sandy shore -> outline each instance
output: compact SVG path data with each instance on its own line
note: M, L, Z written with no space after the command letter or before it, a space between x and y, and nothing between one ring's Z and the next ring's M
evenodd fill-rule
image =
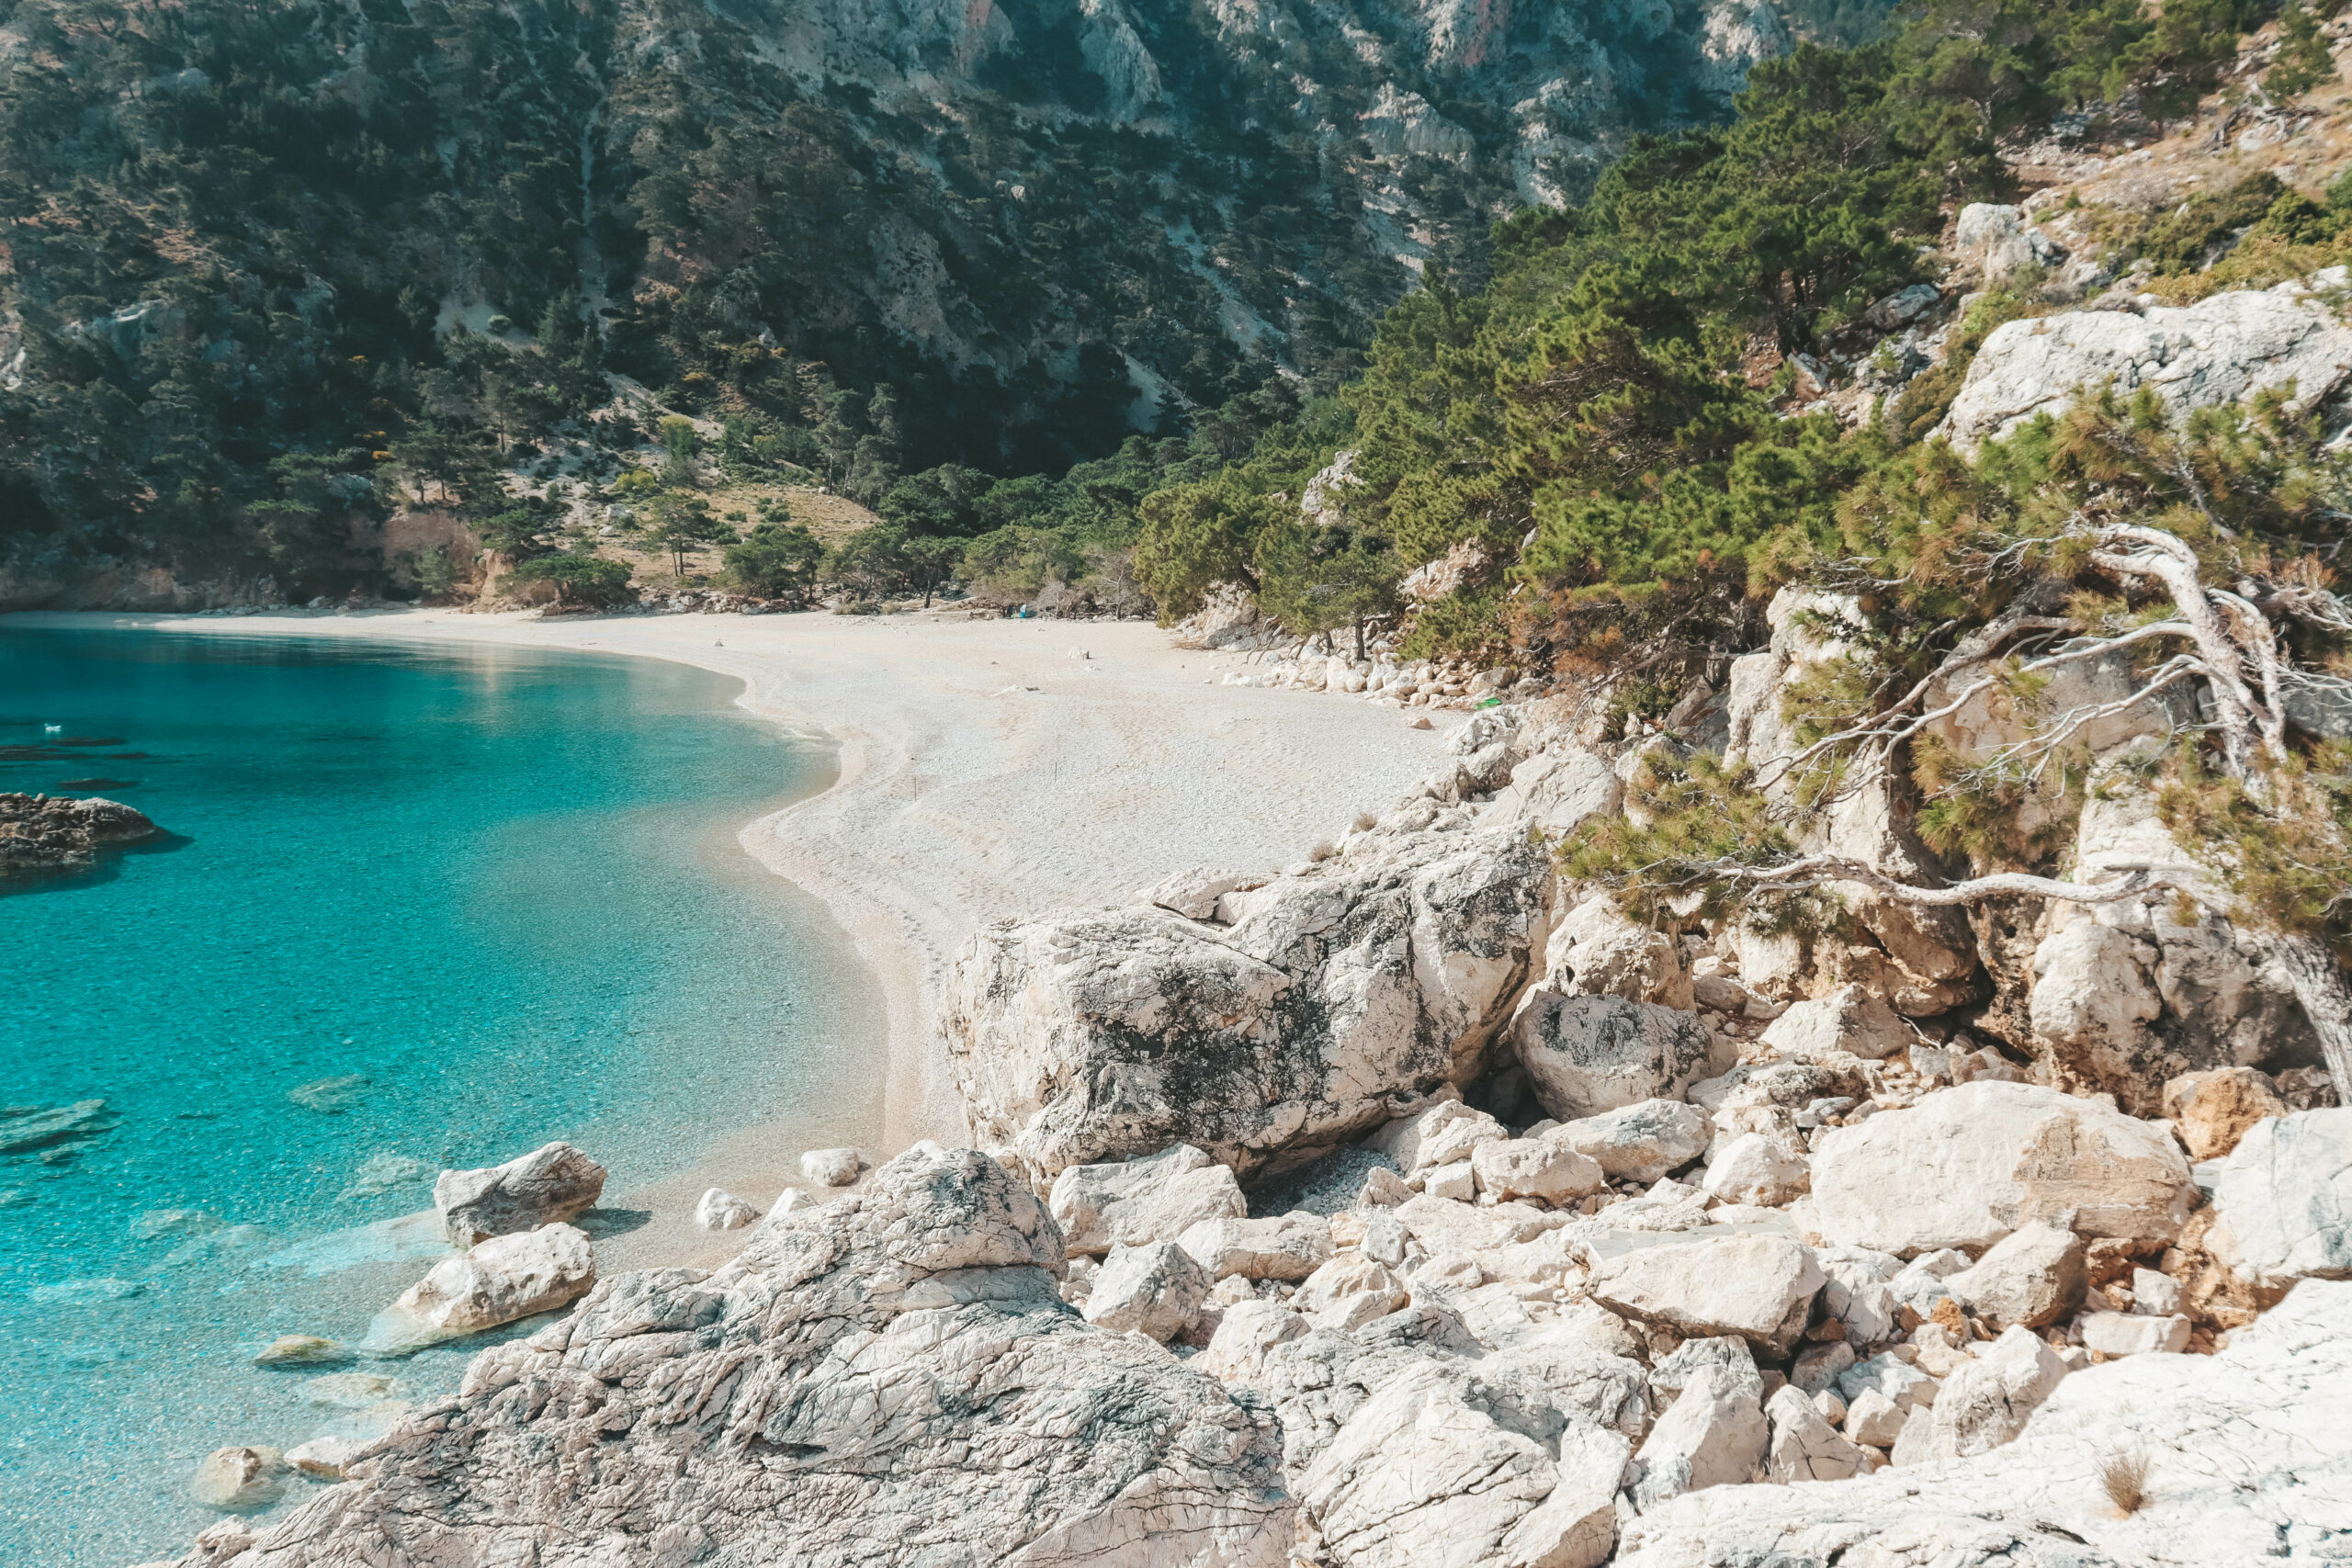
M1359 700L1216 684L1240 659L1178 649L1148 624L1015 621L962 615L671 615L566 619L421 610L209 617L98 615L21 616L28 624L147 626L190 633L499 643L666 658L741 678L748 709L839 745L839 777L831 788L747 825L741 839L749 852L822 902L876 981L886 1021L889 1067L878 1139L886 1151L924 1135L960 1142L963 1120L933 1032L936 1000L956 949L982 922L1067 905L1111 902L1190 864L1264 870L1294 860L1363 808L1384 808L1439 763L1449 722L1416 731L1398 709ZM755 1173L722 1153L680 1181L685 1187L731 1170L747 1182Z

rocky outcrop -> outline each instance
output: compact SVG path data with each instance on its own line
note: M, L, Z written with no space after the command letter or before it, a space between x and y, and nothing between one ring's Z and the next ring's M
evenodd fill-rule
M1917 1108L1883 1113L1823 1135L1811 1160L1813 1199L1823 1233L1831 1242L1907 1256L1940 1248L1984 1248L2036 1219L2063 1224L2079 1235L2157 1243L2172 1240L2187 1218L2197 1195L2187 1163L2168 1135L2156 1127L2095 1102L2028 1084L1978 1081L1931 1096Z
M1217 903L1231 923L1195 922L1153 906L1070 914L985 929L956 963L942 1019L950 1066L977 1134L1015 1168L1042 1183L1067 1168L1188 1142L1244 1174L1334 1145L1389 1120L1429 1091L1475 1077L1543 939L1549 891L1544 853L1519 834L1426 832L1363 835L1340 855Z
M483 1331L562 1307L587 1292L596 1278L593 1249L587 1236L573 1226L556 1223L533 1231L494 1236L439 1264L372 1321L362 1348L378 1355L404 1354L441 1341Z
M2352 371L2352 332L2304 285L2290 283L2268 290L2221 292L2186 308L2150 306L2136 314L2119 310L2078 311L2008 322L1987 335L1941 428L1962 451L2007 435L2039 413L2062 412L2080 390L2109 382L2126 398L2143 387L2153 389L2179 419L2197 408L2242 401L2259 390L2293 384L2292 410L2310 410L2333 399Z
M342 1568L390 1560L443 1568L589 1561L632 1568L704 1561L790 1562L821 1568L898 1564L1279 1565L1291 1538L1295 1505L1278 1470L1279 1435L1271 1417L1143 1339L1091 1326L1057 1299L1061 1240L1042 1203L983 1156L923 1145L880 1168L854 1194L763 1224L742 1256L715 1274L667 1269L611 1279L560 1324L476 1357L456 1398L410 1415L337 1486L276 1523L240 1561L247 1568Z
M434 1201L451 1244L463 1248L490 1238L567 1220L593 1206L600 1197L607 1175L605 1168L566 1143L554 1142L497 1168L443 1171L434 1185Z
M1826 1486L1735 1486L1695 1493L1626 1523L1618 1546L1622 1568L1701 1568L1701 1564L1830 1562L1900 1564L1998 1561L2027 1568L2090 1568L2090 1564L2216 1562L2324 1554L2342 1535L2352 1492L2352 1427L2340 1392L2352 1378L2352 1285L2307 1283L2216 1356L2134 1358L2068 1375L2033 1411L2017 1440L1979 1455L1904 1467ZM2102 1471L2132 1483L2120 1498Z
M0 792L0 877L85 868L95 864L103 852L155 838L161 831L151 819L129 806L99 797L75 798Z
M2258 1288L2277 1290L2302 1278L2341 1279L2352 1276L2352 1108L2335 1108L2275 1117L2258 1122L2241 1139L2222 1168L2213 1196L2213 1223L2205 1241L2209 1249L2243 1280Z

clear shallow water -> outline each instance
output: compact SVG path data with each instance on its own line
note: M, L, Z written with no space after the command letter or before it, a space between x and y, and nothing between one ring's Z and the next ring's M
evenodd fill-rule
M252 1351L283 1332L357 1338L370 1313L424 1270L423 1261L383 1261L322 1274L283 1266L285 1247L427 1206L434 1170L490 1163L564 1136L611 1166L610 1195L686 1168L711 1135L786 1117L854 1136L878 1093L876 1064L830 1043L863 1034L839 952L733 841L734 829L765 806L822 782L829 758L734 708L735 681L648 660L13 627L0 620L0 745L62 749L71 759L0 761L0 789L104 794L139 807L184 841L116 860L101 874L0 898L0 1104L52 1106L103 1097L119 1122L62 1156L0 1156L0 1562L115 1567L177 1551L211 1516L183 1495L194 1461L224 1442L297 1443L341 1413L311 1405L300 1376L254 1369ZM365 1371L391 1372L418 1398L450 1388L474 1343ZM153 1216L175 1209L210 1216L176 1228ZM81 778L129 781L96 791L60 789Z

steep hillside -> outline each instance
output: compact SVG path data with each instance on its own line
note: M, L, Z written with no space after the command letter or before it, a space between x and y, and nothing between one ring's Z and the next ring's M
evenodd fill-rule
M1723 116L1749 63L1783 47L1783 24L1751 0L1514 8L1505 0L1391 6L1037 0L822 4L376 0L252 8L214 0L165 8L22 0L0 31L0 511L17 603L86 580L95 561L274 578L281 590L337 592L364 574L388 463L400 463L414 496L472 485L521 438L562 430L623 447L639 432L585 421L626 374L673 412L745 421L776 456L866 479L952 458L1005 473L1067 465L1290 370L1340 369L1419 270L1483 282L1487 228L1514 205L1577 197L1631 135Z

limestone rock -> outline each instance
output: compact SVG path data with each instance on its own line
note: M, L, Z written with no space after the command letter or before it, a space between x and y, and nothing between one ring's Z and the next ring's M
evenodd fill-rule
M1264 885L1266 876L1195 866L1174 874L1150 887L1138 891L1134 897L1136 902L1158 906L1196 922L1213 919L1219 898L1229 893L1252 889Z
M1491 825L1536 829L1551 840L1565 839L1590 817L1612 818L1622 807L1623 787L1607 760L1574 746L1545 750L1513 769L1510 784L1496 793L1482 819Z
M487 1239L563 1221L594 1205L603 1191L606 1168L568 1144L558 1141L495 1168L443 1171L434 1185L434 1203L452 1244L463 1248Z
M1870 1461L1858 1446L1838 1433L1805 1395L1795 1388L1783 1386L1766 1403L1765 1411L1771 1433L1764 1470L1767 1480L1787 1483L1811 1480L1826 1481L1843 1480L1867 1470Z
M1256 1219L1216 1219L1199 1222L1183 1232L1176 1243L1219 1280L1235 1275L1255 1280L1303 1280L1331 1257L1331 1242L1328 1224L1321 1217L1304 1211Z
M635 1568L693 1561L789 1563L798 1568L916 1568L935 1563L1279 1568L1293 1534L1294 1505L1278 1466L1280 1432L1262 1404L1238 1404L1216 1382L1139 1337L1089 1325L1054 1295L1064 1252L1044 1204L984 1156L920 1144L834 1202L763 1224L739 1258L714 1274L663 1269L610 1278L566 1320L476 1356L456 1397L387 1436L351 1482L321 1494L275 1525L252 1551L250 1568L316 1568L380 1562L463 1565L603 1562Z
M2086 1283L2084 1247L2071 1232L2037 1221L2026 1224L1990 1248L1974 1265L1950 1277L1946 1283L1951 1294L1973 1314L2004 1325L2039 1328L2057 1321L2080 1304Z
M1882 1449L1891 1449L1899 1437L1905 1420L1905 1412L1893 1404L1886 1394L1875 1389L1869 1389L1862 1392L1848 1407L1844 1424L1845 1433L1856 1443Z
M1747 1134L1732 1138L1716 1150L1702 1184L1705 1191L1724 1202L1775 1207L1790 1202L1810 1190L1810 1168L1805 1159L1783 1147L1776 1139L1761 1134Z
M588 1291L596 1279L593 1250L587 1236L575 1227L557 1223L528 1233L493 1236L461 1255L440 1263L372 1321L363 1348L375 1353L398 1354L560 1308Z
M951 1070L977 1132L1034 1179L1048 1180L1069 1167L1190 1142L1247 1179L1279 1153L1291 1157L1359 1135L1445 1083L1466 1081L1485 1066L1488 1043L1522 981L1545 919L1551 877L1544 852L1520 832L1359 835L1340 855L1228 899L1239 919L1228 929L1207 928L1151 907L1069 914L982 930L956 963L944 1003L942 1023Z
M2269 290L2220 292L2187 308L2152 307L2136 315L2119 311L2079 311L2009 322L1992 331L1980 348L1942 427L1955 446L1971 453L1984 440L2007 436L2040 412L2062 412L2081 388L2097 388L2112 378L2118 393L2127 399L2142 386L2153 388L2178 420L2196 408L2242 401L2261 389L2295 383L2290 412L2299 412L2326 402L2352 371L2352 332L2337 322L2332 310L2291 284Z
M1526 1198L1555 1203L1570 1201L1596 1192L1605 1184L1605 1174L1598 1161L1556 1140L1544 1137L1484 1142L1472 1151L1471 1163L1478 1190L1500 1201Z
M1543 1135L1545 1140L1559 1143L1597 1161L1610 1178L1652 1183L1700 1156L1709 1145L1712 1131L1706 1117L1694 1108L1672 1100L1654 1099L1564 1123Z
M1965 262L1974 264L1985 288L2000 288L2035 268L2052 268L2064 261L2067 254L2015 206L1974 202L1962 208L1955 227L1954 251Z
M345 1479L347 1468L368 1450L370 1442L347 1438L330 1436L312 1438L285 1452L286 1463L295 1471L314 1479L334 1482Z
M1321 1265L1300 1286L1290 1305L1317 1326L1344 1335L1373 1320L1407 1306L1409 1293L1386 1266L1371 1258L1335 1258Z
M250 1510L268 1506L284 1494L285 1456L276 1449L255 1446L232 1446L216 1450L200 1462L188 1485L189 1495L201 1506L222 1510Z
M317 1336L289 1335L280 1337L255 1355L254 1364L265 1367L306 1367L342 1364L354 1359L355 1351L334 1340Z
M1545 1113L1566 1122L1660 1098L1678 1098L1692 1084L1730 1064L1717 1061L1714 1036L1693 1013L1611 997L1567 996L1547 983L1530 988L1510 1024L1510 1043Z
M707 1232L726 1232L742 1228L757 1222L761 1216L760 1211L748 1201L722 1189L711 1188L705 1192L697 1202L695 1217L697 1227Z
M1234 1303L1224 1311L1200 1364L1214 1377L1228 1384L1239 1382L1274 1347L1305 1336L1309 1330L1305 1317L1291 1306L1279 1302L1253 1299Z
M1822 1302L1824 1312L1846 1326L1846 1342L1861 1348L1893 1338L1898 1330L1899 1305L1887 1283L1900 1271L1901 1262L1891 1255L1860 1247L1832 1247L1815 1249L1815 1260L1826 1278Z
M1615 1537L1615 1495L1630 1445L1622 1435L1589 1423L1568 1424L1545 1443L1514 1428L1464 1372L1425 1361L1397 1375L1352 1415L1306 1473L1301 1487L1303 1515L1329 1560L1356 1568L1426 1568L1439 1563L1490 1564L1497 1568L1595 1568L1608 1557Z
M2095 1101L2018 1082L1979 1081L1934 1094L1912 1109L1880 1112L1859 1124L1826 1130L1813 1148L1811 1197L1824 1235L1829 1241L1907 1256L1939 1247L1984 1248L2035 1219L2065 1225L2083 1236L2167 1243L2177 1236L2197 1193L2185 1159L2162 1130Z
M1764 1387L1749 1342L1736 1336L1710 1336L1687 1339L1653 1365L1647 1381L1653 1395L1668 1402L1678 1396L1702 1371L1712 1369L1720 1375L1721 1385L1759 1402L1764 1398Z
M1841 1051L1864 1060L1879 1060L1908 1049L1917 1036L1883 998L1866 993L1859 984L1848 983L1824 998L1796 1002L1765 1029L1761 1042L1789 1057L1813 1058Z
M799 1168L804 1179L826 1187L845 1187L854 1182L865 1166L857 1149L851 1147L833 1147L807 1151L800 1156Z
M2145 1050L2146 1026L2162 1014L2162 998L2148 971L2158 953L2123 931L2084 914L2041 941L2031 960L2036 978L2029 998L2030 1018L2036 1034L2068 1046L2092 1059L2115 1064L2131 1064Z
M1204 1268L1181 1247L1168 1241L1132 1247L1114 1246L1103 1262L1088 1296L1083 1313L1088 1321L1112 1330L1137 1332L1162 1343L1184 1331L1196 1319L1215 1280Z
M1982 1453L2013 1439L2024 1429L2027 1420L2068 1373L2053 1348L2030 1329L2015 1325L1946 1378L1931 1409L1927 1458L1962 1458Z
M1549 938L1546 984L1566 996L1608 996L1636 1002L1651 1002L1687 1012L1693 1005L1691 978L1678 943L1672 936L1632 922L1611 895L1601 894L1586 898L1566 913Z
M2328 1108L2262 1120L2244 1135L2223 1167L2213 1198L2214 1221L2205 1244L2237 1277L2261 1289L2278 1289L2302 1278L2340 1279L2352 1275L2352 1108Z
M1593 1301L1631 1318L1670 1328L1686 1337L1736 1335L1783 1354L1804 1330L1811 1305L1826 1280L1806 1247L1781 1236L1734 1236L1689 1244L1645 1247L1599 1264L1591 1272L1587 1285Z
M1116 1245L1136 1246L1175 1238L1193 1224L1212 1219L1246 1217L1248 1205L1231 1171L1195 1148L1180 1144L1156 1154L1122 1163L1075 1166L1063 1170L1054 1182L1048 1204L1072 1254L1100 1255Z
M1886 1400L1898 1414L1931 1406L1940 1390L1940 1382L1898 1355L1887 1353L1860 1362L1840 1376L1837 1382L1839 1393L1852 1407L1859 1408L1871 1393Z
M2289 1540L2322 1545L2338 1532L2352 1488L2352 1455L2342 1389L2352 1384L2352 1285L2306 1282L2214 1357L2134 1357L2069 1375L2034 1413L2018 1439L1978 1456L1880 1472L1828 1486L1721 1488L1688 1496L1625 1524L1617 1560L1620 1568L1691 1568L1703 1563L2009 1563L2015 1568L2100 1568L2107 1564L2250 1562L2275 1559ZM2098 1477L2099 1465L2122 1453L2147 1461L2143 1500L2129 1516L2112 1505Z
M1412 1115L1395 1120L1366 1142L1366 1146L1389 1156L1408 1179L1452 1163L1468 1160L1476 1147L1489 1141L1507 1139L1510 1134L1495 1118L1456 1100L1443 1100Z
M2179 1315L2154 1315L2132 1313L2106 1312L2086 1314L2079 1321L2083 1348L2109 1358L2161 1352L2180 1353L2188 1348L2192 1329L2188 1318Z
M2287 1114L2290 1108L2278 1095L2268 1077L2253 1068L2236 1067L2180 1075L2164 1086L2163 1110L2186 1145L2192 1161L2227 1157L2251 1127L2267 1118Z
M0 791L0 875L87 866L96 863L101 850L153 838L160 830L153 821L130 806L100 797L72 798Z
M1770 1432L1755 1391L1718 1368L1702 1368L1687 1383L1645 1438L1635 1456L1636 1472L1629 1489L1635 1506L1645 1514L1677 1496L1710 1487L1741 1484L1756 1479L1767 1454Z

